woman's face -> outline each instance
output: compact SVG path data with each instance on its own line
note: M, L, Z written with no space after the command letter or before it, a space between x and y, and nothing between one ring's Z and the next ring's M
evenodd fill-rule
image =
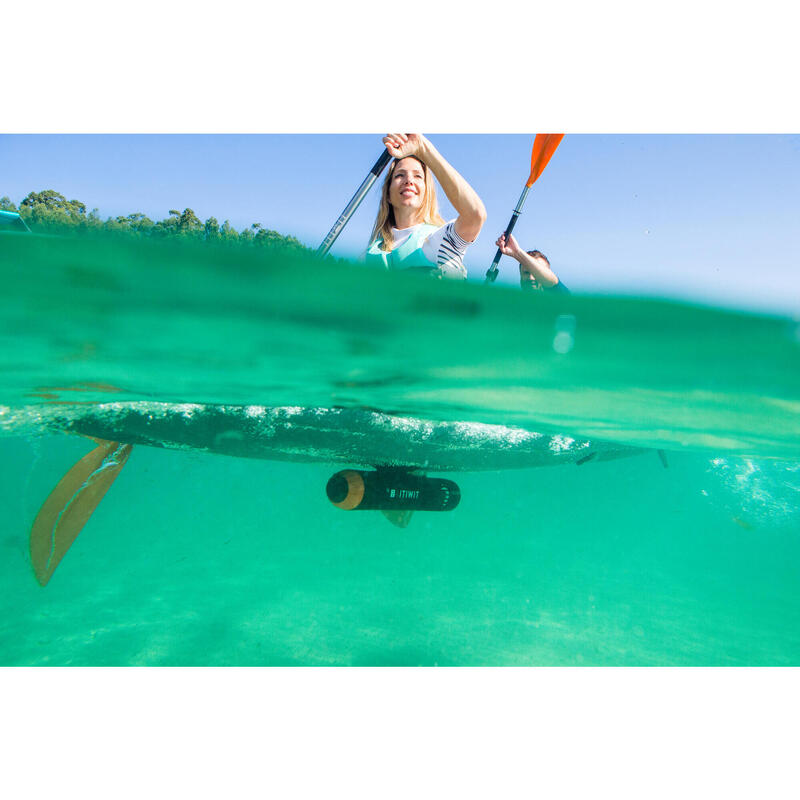
M409 157L397 162L391 179L389 193L389 202L395 209L402 208L421 209L425 194L425 177L422 165L417 159Z

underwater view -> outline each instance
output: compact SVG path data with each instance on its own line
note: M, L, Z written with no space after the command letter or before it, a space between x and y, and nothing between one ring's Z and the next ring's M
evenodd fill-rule
M409 7L335 4L6 5L0 164L0 703L4 715L0 796L21 800L255 799L442 800L797 800L800 651L800 125L797 25L789 5L483 4L430 3ZM385 133L397 122L428 133Z
M0 234L4 290L0 297L0 500L3 510L0 663L7 666L434 666L786 666L800 663L800 324L795 317L641 297L524 293L509 287L446 282L297 253L96 235ZM459 494L450 510L336 506L328 481L342 471L369 477L390 467L405 480L455 482ZM95 447L99 452L83 479L54 488ZM109 464L114 474L85 514L86 495ZM53 491L59 507L42 509Z

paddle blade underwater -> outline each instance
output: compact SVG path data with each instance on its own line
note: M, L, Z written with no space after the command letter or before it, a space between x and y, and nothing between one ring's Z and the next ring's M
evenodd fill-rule
M58 565L124 466L132 449L131 445L99 440L99 446L87 454L66 473L43 504L32 526L30 537L30 554L37 580L43 587L48 583Z

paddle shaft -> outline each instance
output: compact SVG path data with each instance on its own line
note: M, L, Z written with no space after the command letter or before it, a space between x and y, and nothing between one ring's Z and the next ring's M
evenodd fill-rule
M518 219L531 186L526 185L523 190L504 234L507 245L509 238L513 230ZM486 274L485 283L493 283L496 279L499 271L497 267L502 256L502 251L498 248L493 261Z
M376 180L380 175L392 157L386 149L373 166L365 179L339 217L317 250L317 255L324 257L328 252L335 241Z

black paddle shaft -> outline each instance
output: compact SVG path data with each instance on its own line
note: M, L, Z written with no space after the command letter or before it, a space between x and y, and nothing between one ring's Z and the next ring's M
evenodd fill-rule
M384 150L346 207L317 250L317 255L322 257L326 255L337 238L374 183L380 175L392 157L388 150Z
M512 214L512 216L504 234L507 245L509 238L521 213L526 197L530 188L526 185ZM502 256L502 251L498 248L493 261L485 276L485 283L493 283L496 279L499 272L498 267L499 262Z

